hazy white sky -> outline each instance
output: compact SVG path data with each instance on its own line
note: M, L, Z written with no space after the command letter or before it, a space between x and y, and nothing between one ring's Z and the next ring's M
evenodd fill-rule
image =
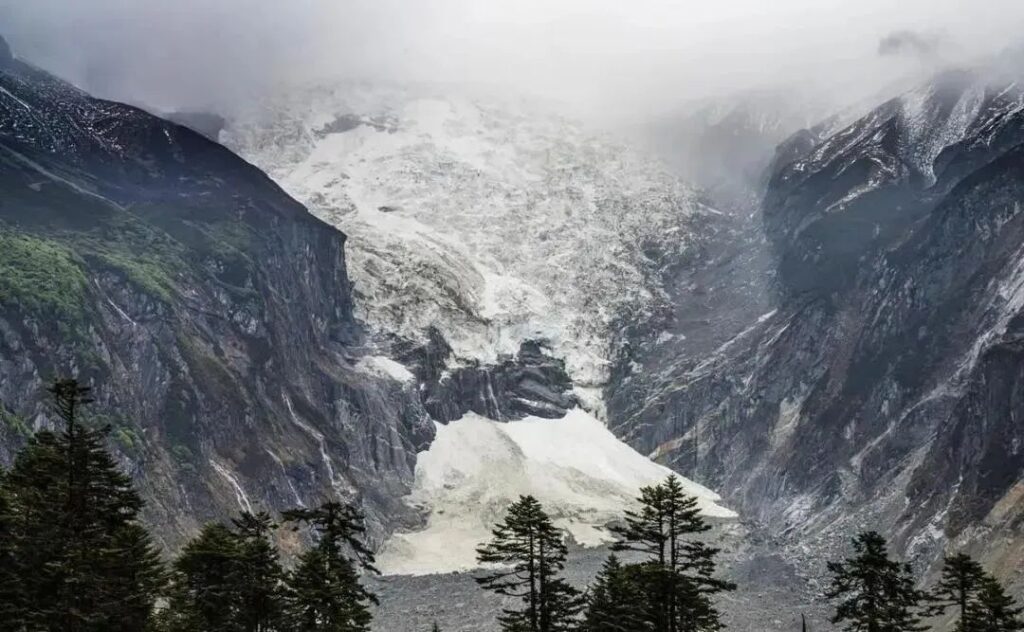
M337 76L444 82L485 82L566 99L585 107L661 109L669 104L726 90L785 82L826 81L839 90L877 82L912 67L965 59L1012 45L1024 24L1023 0L191 0L0 0L0 28L19 55L105 95L164 107L213 105L249 96L284 81ZM896 54L880 55L879 41L895 32L918 43L888 48Z

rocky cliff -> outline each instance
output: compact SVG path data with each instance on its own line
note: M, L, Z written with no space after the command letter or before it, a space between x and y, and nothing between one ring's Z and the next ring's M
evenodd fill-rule
M890 529L899 548L924 566L932 563L946 546L965 546L1017 581L1024 524L1024 426L1019 419L1021 310L1024 306L1024 220L1020 204L1024 181L1024 98L1017 84L979 72L954 72L885 103L850 125L830 133L803 132L780 149L763 204L763 222L773 268L768 299L734 301L765 310L712 348L695 350L674 339L634 349L628 361L650 367L650 380L623 369L610 391L612 427L640 450L717 489L742 511L820 551L841 545L850 532L870 526Z
M337 496L361 502L379 536L384 527L418 520L398 499L410 489L416 451L429 442L434 430L412 384L364 349L360 327L354 317L344 249L344 235L313 217L256 168L201 135L132 107L97 99L11 56L4 45L0 53L0 336L0 461L7 461L30 430L50 423L44 388L53 376L74 374L94 388L93 423L109 424L114 447L148 499L147 516L170 547L200 522L246 508L280 509Z

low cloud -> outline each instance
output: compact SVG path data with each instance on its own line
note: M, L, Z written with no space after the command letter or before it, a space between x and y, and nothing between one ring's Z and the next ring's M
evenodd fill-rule
M409 82L481 83L561 100L583 111L646 113L669 109L673 104L734 90L776 85L825 83L822 93L863 92L900 74L919 57L943 47L967 58L1007 46L1024 31L1024 3L1014 0L990 0L968 6L959 0L806 0L690 2L659 0L281 0L0 0L0 29L18 55L106 97L150 104L163 109L223 106L248 101L289 82L344 79ZM946 33L939 41L928 33Z
M923 33L910 30L899 30L890 33L880 40L878 46L878 54L885 56L892 56L909 54L927 57L937 54L944 46L948 44L948 40L940 33Z

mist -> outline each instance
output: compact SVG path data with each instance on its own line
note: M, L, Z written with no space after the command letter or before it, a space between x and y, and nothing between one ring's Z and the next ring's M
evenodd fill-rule
M1013 45L1024 24L1024 3L1005 0L974 2L955 0L809 0L690 2L658 0L518 0L514 2L459 0L53 0L0 0L0 30L18 56L99 95L164 109L225 109L296 82L362 79L375 81L474 84L557 100L584 116L641 117L662 114L685 103L735 91L800 86L847 102L902 77L931 72L942 66L963 64Z

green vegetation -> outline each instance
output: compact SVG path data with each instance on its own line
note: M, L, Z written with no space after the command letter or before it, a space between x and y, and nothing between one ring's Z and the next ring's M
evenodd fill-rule
M232 374L221 359L216 356L212 351L206 351L198 340L180 334L177 339L183 357L193 374L198 380L214 389L220 401L240 403L245 402L236 402L239 391L235 387L235 382Z
M58 242L22 234L0 232L0 303L20 309L27 315L57 323L63 329L62 333L69 334L85 321L87 280L79 260L72 251Z
M164 265L158 260L118 253L100 255L98 260L122 273L128 282L147 294L166 303L170 303L173 299L174 285Z
M181 245L163 233L142 223L135 217L120 215L86 232L68 234L67 239L83 258L119 272L130 283L150 296L166 303L173 301L175 289L174 272L185 268Z
M195 473L196 469L194 464L195 458L193 453L189 447L180 443L176 443L171 447L170 452L173 459L178 466L183 470L190 472Z
M19 416L9 411L0 402L0 424L2 424L17 436L25 438L31 436L31 430L28 424Z

